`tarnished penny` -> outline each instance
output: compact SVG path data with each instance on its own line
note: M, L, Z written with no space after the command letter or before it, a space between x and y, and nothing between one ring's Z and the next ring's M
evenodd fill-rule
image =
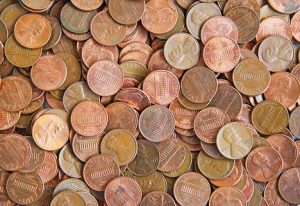
M235 0L228 0L228 2L227 0L224 8L224 12L225 14L232 9L236 7L241 6L247 7L254 11L255 13L259 14L260 12L260 6L258 2L259 1L253 0L247 0L243 1Z
M164 49L164 55L168 63L173 67L177 69L185 70L190 68L194 66L198 62L200 53L200 46L196 39L194 38L190 35L186 33L177 33L170 37L165 44Z
M105 60L101 61L98 61L91 66L88 72L87 76L87 80L88 84L92 91L93 91L97 94L103 96L109 96L117 93L120 88L122 87L124 79L124 75L119 65L113 62Z
M275 178L274 180L268 182L268 183L265 188L264 192L264 196L266 201L269 206L276 206L280 205L285 206L289 206L290 204L283 199L279 193L278 188L278 182Z
M51 34L51 29L52 29L50 21L45 17L41 15L37 14L29 13L30 14L26 14L19 18L15 25L14 30L14 34L17 41L23 46L27 48L34 49L39 48L43 46L50 40Z
M67 74L67 70L66 65L62 59L56 55L49 55L39 58L39 60L33 66L31 70L31 78L36 87L37 87L42 90L47 91L54 90L58 88L63 84L66 79Z
M201 142L201 149L209 156L217 159L221 159L225 157L219 152L219 151L216 145L217 144L212 144L206 143L202 141Z
M58 43L52 47L52 50L54 54L63 53L69 53L76 57L77 58L79 58L79 54L78 54L76 46L76 42L71 40L70 38L66 37L67 36L63 34L60 39Z
M288 124L289 115L286 109L286 108L279 103L275 101L270 100L266 100L256 105L253 110L252 113L251 117L253 125L259 132L265 135L275 134L281 132L285 129Z
M4 110L0 108L0 130L5 130L10 128L14 126L18 121L20 117L21 112L11 112Z
M44 185L41 178L36 174L38 173L31 173L25 174L18 172L13 172L9 177L7 181L6 188L8 194L11 199L15 202L22 205L27 205L32 203L38 200L42 195L44 189Z
M120 175L120 169L118 165L111 157L99 154L92 157L85 163L83 171L83 177L88 186L97 191L104 191L107 184L112 180Z
M62 30L60 26L61 26L59 21L54 17L49 15L44 16L48 19L51 25L51 27L52 31L51 36L49 40L42 48L44 50L50 49L51 48L57 44L58 44L59 41L62 35Z
M174 117L170 111L170 110L163 106L158 105L154 105L145 109L141 114L139 120L139 127L140 131L143 136L144 137L150 141L155 142L161 142L168 139L169 138L173 135L175 127L175 122Z
M300 139L300 129L298 125L298 124L300 120L300 107L296 107L292 112L289 119L289 127L292 133L296 138Z
M295 11L299 10L300 4L300 2L296 1L279 0L268 0L268 2L272 8L281 13L291 14L292 13L297 12Z
M300 168L291 168L283 173L280 177L278 183L279 192L282 197L288 202L292 204L300 204L300 198L299 194L300 190L300 177L299 179L300 173Z
M0 17L0 30L1 32L0 37L0 41L3 43L7 40L8 36L9 36L7 27L6 26L2 20L1 19Z
M210 206L216 206L220 205L227 206L233 205L240 206L246 205L246 200L244 195L237 189L233 187L220 187L213 192L210 198L209 203Z
M162 173L156 171L147 176L135 176L135 179L141 188L142 192L142 195L145 196L149 193L156 191L158 191L165 192L167 188L167 183L166 179L163 175Z
M90 1L78 0L71 0L72 4L76 7L81 10L88 11L94 10L99 8L102 5L103 1L104 0L94 0Z
M176 204L173 198L168 194L164 192L156 191L155 191L146 195L142 200L140 204L140 206L175 206Z
M79 178L83 177L82 176L83 164L74 154L70 145L68 144L66 144L60 151L58 159L59 161L59 165L61 169L64 173L70 177Z
M77 192L90 192L89 188L88 187L82 180L75 178L69 178L62 181L58 184L53 192L53 196L55 196L60 193L61 193L66 190Z
M283 165L281 156L280 155L276 150L270 147L262 146L256 148L250 152L246 159L245 165L248 172L251 177L255 180L261 182L267 182L277 177L280 173Z
M43 0L35 2L36 1L24 0L19 1L25 6L33 10L37 10L37 11L46 9L52 6L53 2L54 1L48 0Z
M62 204L70 205L75 206L86 206L87 204L85 202L83 197L79 194L73 191L70 191L66 190L68 191L63 191L55 196L52 200L50 206L60 206Z
M1 13L0 17L3 22L6 26L10 34L13 33L14 26L16 22L20 17L28 12L26 9L24 9L19 3L18 5L16 1L12 3L14 3L15 4L7 5L5 8ZM4 2L6 1L1 1L1 3Z
M0 40L0 66L4 61L4 47L2 42Z
M234 69L233 76L233 82L236 88L242 93L248 96L257 96L261 94L267 90L270 83L271 79L270 73L266 66L258 60L254 59L247 59L236 65L238 66Z
M178 17L178 15L176 7L172 1L168 0L151 0L146 3L146 5L144 15L142 16L141 21L144 27L149 31L156 34L162 34L167 32L171 30L176 24Z
M133 180L131 178L125 177L118 177L113 180L109 183L105 189L105 193L104 194L106 202L108 206L138 206L140 203L142 198L142 194L141 189L137 183Z
M299 43L300 41L300 22L299 24L300 18L300 11L296 12L298 13L295 13L291 21L291 25L292 35Z
M36 172L41 178L44 184L54 179L58 172L58 168L57 159L56 155L54 153L48 152L46 150L45 155L45 159L41 166L40 167Z
M84 136L93 136L101 134L104 130L108 122L108 115L106 110L102 104L94 101L83 101L78 104L75 107L72 111L71 116L71 123L74 130L78 133Z
M178 203L182 205L206 205L209 199L211 192L210 184L206 178L200 174L195 172L188 172L178 178L175 183L174 188L174 195Z
M203 53L203 57L204 61L209 68L215 72L221 72L223 73L231 71L238 63L240 59L240 50L237 44L232 39L225 37L212 37L207 43L204 48Z

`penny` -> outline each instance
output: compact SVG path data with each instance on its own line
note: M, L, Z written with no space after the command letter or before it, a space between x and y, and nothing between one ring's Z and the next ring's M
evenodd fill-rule
M189 137L196 135L195 134L194 129L184 129L177 127L175 127L175 130L178 134L183 135Z
M69 126L64 120L57 116L52 114L45 114L37 119L34 123L32 129L32 135L35 142L39 147L46 150L53 151L61 148L65 145L68 140L69 134Z
M103 105L97 102L93 101L83 101L78 104L75 107L72 111L71 116L71 123L74 130L78 133L84 136L93 136L101 134L104 130L106 126L108 123L108 115L106 110Z
M163 106L157 105L152 105L154 106L147 107L141 114L139 120L139 129L144 138L148 139L149 141L156 142L161 142L170 138L173 133L174 133L175 125L175 121L173 116L169 109Z
M300 41L300 26L299 22L300 18L300 11L298 11L293 17L291 21L291 27L292 35L299 43Z
M85 42L82 48L82 57L84 64L88 67L90 67L95 63L100 60L107 60L115 62L117 62L119 54L119 52L116 46L106 46L102 45L97 42L92 38L91 38Z
M225 5L224 10L224 12L225 14L232 9L236 7L241 6L247 7L254 11L255 13L259 14L260 12L260 6L256 0L236 1L238 0L228 0Z
M5 130L10 128L14 126L18 121L20 117L20 115L21 113L17 111L18 112L11 112L4 110L0 108L0 130Z
M298 9L299 11L300 3L300 2L294 1L290 1L282 0L284 1L276 0L268 0L268 2L272 8L281 13L290 14L296 12Z
M211 190L210 185L206 178L200 174L193 172L188 172L177 179L174 186L174 195L178 203L182 205L206 205L209 200L210 194L211 194Z
M209 201L209 205L214 206L221 205L228 206L232 204L239 205L246 205L246 200L243 194L237 189L233 187L221 187L217 189L212 193L212 194Z
M213 158L207 155L202 151L201 150L197 158L197 164L200 171L204 176L210 179L223 179L229 176L233 170L234 169L235 161L230 159L219 159Z
M213 3L198 3L189 8L186 18L186 23L188 31L192 34L194 38L200 39L200 35L201 29L206 20L215 16L221 16L221 12L219 8ZM202 14L206 13L205 14L205 15Z
M245 43L250 41L254 39L259 29L259 18L255 12L251 9L247 7L242 6L238 6L238 7L233 8L227 12L225 16L233 21L236 25L238 29L239 33L238 43Z
M58 172L58 169L57 158L55 154L50 152L45 151L45 158L41 166L37 169L36 173L40 176L44 184L48 182L49 182L54 179Z
M2 42L0 40L0 66L4 61L4 47Z
M26 6L27 7L34 10L43 10L48 8L52 6L53 2L54 1L48 0L42 0L37 2L33 2L29 0L21 0L20 2Z
M9 36L7 27L6 26L2 20L1 21L1 16L0 19L0 29L1 33L0 36L0 40L2 43L6 42L6 41L8 37Z
M50 49L56 45L59 41L62 35L62 30L60 26L60 22L54 17L49 15L44 16L47 18L51 25L51 27L52 31L51 36L49 40L42 48L43 50L47 50Z
M279 192L282 197L288 202L292 204L298 204L300 203L300 199L298 193L300 189L299 174L300 176L300 168L291 168L283 173L280 177L278 183Z
M240 50L237 44L232 39L225 37L214 37L209 40L205 46L203 52L203 57L204 61L209 68L215 72L221 72L223 73L231 71L238 63L240 59Z
M94 0L90 1L78 0L71 0L72 4L76 7L81 10L88 11L96 10L97 9L103 4L103 0Z
M114 129L107 133L103 138L100 147L101 153L107 155L111 157L121 166L127 165L129 163L134 159L137 153L137 142L133 135L127 131L122 129Z
M98 206L98 202L96 198L91 194L86 192L78 192L79 195L84 199L85 203L89 206Z
M175 206L176 204L174 200L171 196L164 192L156 191L155 191L146 195L142 200L140 204L140 206Z
M270 71L275 72L283 71L287 69L291 63L293 59L294 53L294 51L290 41L287 39L283 37L279 36L270 36L263 40L259 47L258 54L259 60L261 60L267 67Z
M73 178L69 178L62 181L58 184L53 192L53 196L57 196L56 195L63 192L64 191L83 192L87 192L90 193L90 191L88 187L84 182L79 179Z
M113 62L105 60L103 60L95 63L91 66L88 72L87 76L87 80L88 84L92 91L93 91L97 94L103 96L109 96L117 93L122 86L123 84L124 79L124 75L119 65Z
M54 54L63 53L69 53L76 57L77 58L79 58L79 54L78 54L76 46L76 42L74 41L73 41L67 37L65 36L67 35L62 34L60 39L58 43L52 47L52 50Z
M200 110L206 107L210 102L211 101L204 103L194 103L185 98L183 94L182 95L182 91L180 91L179 94L178 100L181 105L185 108L191 110Z
M39 58L39 59L33 66L31 70L31 78L35 86L42 90L47 91L54 90L58 88L63 84L66 79L67 75L67 69L66 65L62 59L59 56L55 55L49 55Z
M142 63L135 61L129 60L131 61L126 61L121 63L120 66L124 73L124 77L127 78L131 78L135 79L140 82L144 80L144 78L148 75L148 71L147 69Z
M275 149L281 156L283 164L283 169L287 169L291 167L295 164L298 154L296 145L293 140L289 137L285 135L281 134L275 134L268 137L267 140L270 143L271 147Z
M209 156L217 159L221 159L225 157L219 152L219 151L216 145L217 144L212 144L206 143L202 141L201 142L201 149Z
M116 45L122 42L124 39L126 35L126 27L114 21L111 16L110 16L108 11L103 11L98 13L97 13L92 20L90 30L91 28L91 33L95 40L99 43L103 45L110 46Z
M30 49L35 49L39 48L43 46L50 40L51 34L51 24L49 20L45 17L41 15L29 13L30 14L26 14L19 18L15 24L14 30L14 34L17 41L23 46Z
M288 14L279 13L279 12L275 10L267 4L263 5L260 9L260 21L262 21L267 18L273 16L278 16L282 18L287 22L290 22L290 18Z
M88 186L97 191L104 191L107 184L112 180L120 175L120 169L118 165L111 157L99 154L92 157L85 163L83 171L83 175L84 179Z
M83 165L76 157L71 149L71 146L68 144L66 144L60 151L58 159L59 161L59 165L63 172L67 175L71 177L77 178L81 178L82 176Z
M62 204L65 204L75 206L85 206L87 205L83 197L79 194L73 191L63 191L55 196L52 200L50 206L58 206Z
M269 142L264 138L257 136L253 136L253 148L260 146L271 146Z
M300 139L300 131L297 125L298 125L297 123L299 122L300 114L300 107L296 107L292 112L289 119L289 127L292 133L296 138Z
M114 20L119 23L122 24L130 25L138 22L142 17L144 13L145 1L143 0L132 1L128 0L110 0L108 4L109 13Z
M193 68L187 71L183 76L181 82L181 87L183 95L190 101L196 103L204 103L210 101L214 96L217 91L218 84L215 76L213 72L210 70L204 67L193 67Z
M245 164L248 172L251 177L255 180L261 182L267 182L277 177L280 173L283 165L281 156L280 155L276 150L270 147L262 146L263 147L258 147L251 151L249 155L247 156Z
M9 34L13 33L14 26L18 19L23 15L27 13L27 9L26 11L20 4L12 4L5 7L5 8L2 12L0 16L0 18L7 28Z
M147 176L137 176L135 177L136 181L139 185L140 186L142 191L142 195L145 196L149 193L156 191L164 192L166 191L167 183L165 177L159 172L155 171L155 172Z
M200 46L196 39L194 38L190 35L186 33L177 33L170 37L166 42L164 48L164 55L166 59L167 62L173 67L177 69L186 70L194 66L198 62L200 53Z
M62 27L62 32L69 38L73 40L78 42L82 42L88 39L92 36L90 32L88 30L88 32L77 34L79 33L73 33L63 28Z
M44 189L44 185L40 177L35 173L31 173L25 174L18 172L13 172L9 177L7 181L6 188L8 194L11 199L18 204L27 205L32 203L39 199L42 195Z
M271 181L266 185L264 192L264 196L266 201L269 206L275 206L280 205L285 206L289 206L290 204L283 199L279 193L278 188L278 181L275 179Z

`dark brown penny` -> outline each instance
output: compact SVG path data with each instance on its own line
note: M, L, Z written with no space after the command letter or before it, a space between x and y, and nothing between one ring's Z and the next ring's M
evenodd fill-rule
M300 107L296 107L292 112L289 119L289 127L292 133L296 138L300 139L300 130L298 126L298 122L300 121Z
M163 106L158 105L154 105L145 109L141 114L139 120L139 128L142 135L147 139L153 142L161 142L170 138L173 133L174 133L175 125L175 121L173 116L169 109Z
M282 197L288 202L292 204L300 204L300 198L299 194L300 190L300 168L291 168L283 173L280 177L278 183L279 192Z
M93 101L82 101L81 103L77 104L75 108L73 110L71 116L71 122L72 126L76 132L82 135L87 136L93 136L101 134L104 130L108 122L108 117L107 112L103 105L97 102Z
M55 154L51 152L46 151L45 154L45 159L41 166L40 167L36 172L41 178L44 184L49 182L55 178L55 177L58 173L58 167L57 158Z
M164 192L158 191L153 191L155 192L148 193L142 200L140 206L156 206L160 205L167 206L176 206L176 204L173 198L168 194Z

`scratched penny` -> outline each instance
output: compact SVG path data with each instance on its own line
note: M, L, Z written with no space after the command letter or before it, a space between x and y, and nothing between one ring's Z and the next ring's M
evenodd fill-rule
M5 130L10 128L14 126L18 121L20 117L21 113L19 111L15 112L10 112L5 110L1 108L0 109L0 130Z
M109 13L114 20L120 24L131 25L139 21L142 17L144 13L145 4L145 0L130 1L132 0L110 0L108 4Z
M15 202L22 205L27 205L32 203L38 200L42 195L44 189L44 185L41 179L37 174L38 173L30 173L26 174L18 172L13 172L9 177L7 181L6 188L8 194L11 199Z
M175 206L176 204L173 198L168 194L164 192L159 191L155 191L146 195L142 200L140 204L140 206L155 206L159 205L170 206Z
M177 33L170 37L166 42L164 48L164 55L166 59L167 62L173 67L177 69L186 70L194 66L198 62L200 53L200 46L196 39L194 38L190 35L186 33Z
M34 49L39 48L43 46L50 40L51 34L51 24L49 20L45 17L41 15L37 14L30 13L24 15L18 19L15 25L14 30L14 34L17 41L23 46L30 49Z
M209 40L205 46L203 52L203 57L204 61L209 68L215 72L221 72L223 73L231 71L238 63L240 59L240 50L237 44L232 39L225 37L214 37Z
M270 143L271 147L275 149L281 156L283 164L282 168L285 169L291 168L295 163L298 155L298 153L296 145L293 140L289 137L283 134L273 134L267 138L267 141Z
M58 159L60 168L64 173L70 177L79 178L83 177L82 176L83 164L74 154L69 144L66 144L60 151Z
M245 43L254 39L259 29L259 18L257 14L251 9L249 7L239 6L234 8L233 8L227 12L225 16L232 20L236 25L238 29L239 33L238 43Z
M111 157L121 166L127 165L129 163L134 159L137 153L137 142L133 135L127 131L122 129L114 129L107 133L103 138L101 143L100 148L101 153L107 155Z
M28 80L22 77L14 76L10 76L1 80L0 95L0 107L5 110L8 111L14 112L19 111L25 108L30 104L32 96L32 88Z
M295 12L299 10L300 4L300 2L296 1L279 0L268 0L268 2L272 8L281 13L290 14Z
M124 79L124 75L119 65L113 62L105 60L101 61L99 61L93 64L90 68L87 75L87 80L88 84L92 91L93 91L97 94L103 96L110 96L117 93L122 86L123 84Z
M292 62L294 56L294 52L293 47L290 41L287 39L283 37L279 36L270 36L265 39L264 39L260 45L258 50L258 54L259 60L261 60L267 67L270 71L275 72L283 71L287 69Z
M41 178L44 184L48 182L49 182L55 178L58 173L58 169L57 158L55 154L47 151L45 151L45 159L41 166L40 166L36 172Z
M85 206L87 205L83 198L79 193L72 191L62 191L62 192L56 195L52 200L50 206L60 206L62 204L70 205L75 206Z
M122 42L124 39L126 35L126 26L120 24L113 20L108 11L106 11L108 10L97 13L92 20L90 28L91 29L91 33L95 40L99 43L103 45L110 46L116 45Z
M156 191L165 192L167 187L167 185L166 178L164 177L162 173L156 171L147 176L135 176L135 179L136 181L139 185L142 191L142 195L145 196L149 193Z
M97 42L92 38L91 38L85 42L82 48L82 58L84 63L87 67L91 67L94 63L100 60L107 60L115 62L119 61L118 60L119 52L116 46L106 46L102 45Z
M85 163L83 171L83 177L88 186L94 190L99 191L104 191L108 182L109 182L120 175L120 169L118 165L111 157L100 154L92 157Z
M233 170L234 168L235 163L234 160L228 159L217 159L209 156L202 151L201 150L197 158L197 164L200 171L204 176L210 179L223 179L229 176Z
M280 103L287 108L288 108L294 105L297 101L300 95L300 86L298 81L296 77L288 72L279 72L271 75L271 81L269 86L267 90L265 91L264 95L267 100L272 100L276 101Z
M210 184L206 178L200 174L195 172L188 172L178 178L175 183L174 188L174 195L177 201L180 205L206 205L209 200L209 199L211 192Z
M274 149L270 147L262 146L256 148L250 152L246 159L245 165L248 172L251 177L255 180L261 182L267 182L279 176L283 166L282 159L279 153Z
M292 204L296 204L296 205L300 203L299 190L300 192L300 184L299 180L300 172L300 168L291 168L283 173L280 177L278 183L279 192L282 197L288 202Z
M267 135L279 133L283 131L286 127L288 124L289 115L285 107L283 106L279 103L275 101L269 100L265 100L267 101L263 101L255 106L252 112L251 118L252 120L253 126L261 133Z
M156 142L161 142L168 139L169 138L173 135L175 127L175 122L174 117L170 110L163 106L157 105L152 105L154 106L147 107L141 114L139 120L139 127L140 131L144 138L148 139L149 141Z
M111 181L107 186L104 193L105 200L108 206L125 206L123 205L137 206L139 205L142 199L142 193L141 189L137 183L133 180L131 178L125 177L118 177Z
M217 189L212 193L212 194L209 201L209 205L212 206L224 205L225 206L236 205L243 206L241 205L246 205L246 199L242 192L237 189L233 187L221 187Z
M225 5L224 10L224 12L225 14L232 9L236 7L241 6L247 7L254 11L255 13L259 14L260 12L260 6L258 2L259 1L253 0L247 0L243 1L235 0L228 0Z
M0 17L3 22L7 28L7 29L10 35L12 32L13 34L14 26L16 22L20 17L28 12L27 10L23 8L20 4L15 4L17 3L15 0L14 4L8 5L5 8L1 13Z
M264 192L264 196L266 201L269 206L275 206L280 205L285 206L289 206L290 204L282 198L279 192L278 186L278 182L277 179L272 179L274 180L269 181L265 188Z
M213 3L198 3L189 8L186 17L186 23L188 31L192 34L194 38L200 39L200 35L201 29L206 21L207 20L215 16L221 16L221 12L217 5Z
M37 119L34 123L32 129L32 135L35 142L39 147L46 150L53 151L61 148L65 145L68 140L69 136L69 127L68 125L64 120L57 116L52 114L45 114Z
M108 115L106 110L102 104L94 101L83 101L78 104L75 107L72 111L71 116L71 123L74 130L78 133L84 136L93 136L101 134L104 130L108 122Z
M267 90L271 80L271 77L270 73L265 65L258 60L254 59L246 59L238 64L234 70L233 73L233 82L236 88L242 93L248 96L257 96L263 93Z
M81 10L88 11L96 10L97 9L102 5L103 1L104 0L94 0L90 1L80 0L71 0L72 4L76 7Z

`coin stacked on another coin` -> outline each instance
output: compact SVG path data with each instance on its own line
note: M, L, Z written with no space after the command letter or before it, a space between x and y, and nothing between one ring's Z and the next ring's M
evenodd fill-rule
M0 5L0 205L63 206L177 206L262 206L295 205L300 204L300 42L300 0L290 0L111 0L1 0Z

